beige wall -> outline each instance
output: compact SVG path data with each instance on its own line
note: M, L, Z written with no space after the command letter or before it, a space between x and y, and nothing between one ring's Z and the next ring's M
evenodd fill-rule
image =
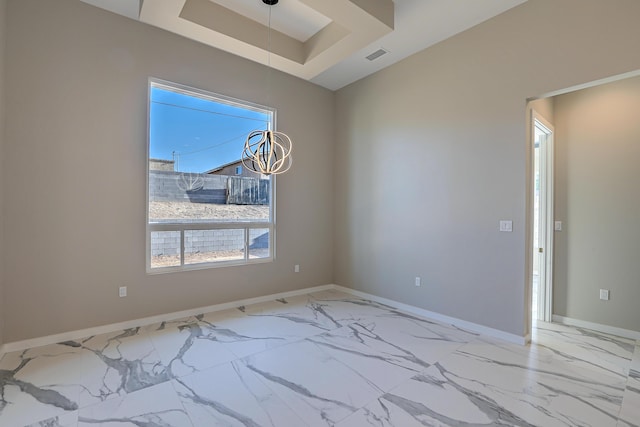
M4 258L4 248L3 225L4 220L3 201L3 183L4 157L4 136L5 132L4 119L4 71L5 63L4 59L5 41L6 19L6 0L0 0L0 347L4 341L4 319L5 315L4 300L4 276L3 272Z
M554 97L544 98L535 100L529 103L529 107L533 110L548 122L552 125L554 125L555 109ZM530 129L529 125L527 128Z
M270 103L278 109L279 126L295 143L295 161L291 171L277 178L277 259L274 263L156 275L145 275L145 206L147 78L152 76L259 103L266 103L265 67L74 0L9 0L8 9L6 129L4 178L5 262L5 341L13 341L328 283L332 282L333 176L333 141L326 137L334 132L332 92L275 71L272 75ZM129 286L129 297L118 299L118 286ZM301 264L301 273L293 273L293 264Z
M336 116L337 122L335 228L334 264L337 283L522 336L528 329L526 232L526 194L528 190L528 152L526 144L526 99L567 87L640 68L637 43L640 38L640 2L633 0L534 0L524 4L337 92ZM498 233L499 219L513 219L513 233ZM423 287L415 287L413 277L423 277Z
M640 264L637 259L640 252L640 124L640 78L636 77L555 97L555 213L556 219L563 221L563 231L555 234L554 314L632 330L640 330ZM599 301L600 288L611 290L610 301Z

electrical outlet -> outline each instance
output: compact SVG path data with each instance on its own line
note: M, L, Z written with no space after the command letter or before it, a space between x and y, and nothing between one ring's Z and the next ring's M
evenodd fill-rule
M126 297L127 295L127 288L126 286L122 286L120 287L119 288L119 297Z
M300 271L300 265L296 264L294 267L294 271L295 273L299 273Z
M421 285L421 277L415 277L415 285L416 287L420 287Z
M600 300L609 300L609 290L601 289L600 290Z

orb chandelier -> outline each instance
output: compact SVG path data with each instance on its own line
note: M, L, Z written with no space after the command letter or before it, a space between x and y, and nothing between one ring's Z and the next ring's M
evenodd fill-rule
M241 159L244 166L250 170L265 175L272 175L284 173L290 169L293 160L292 155L292 143L290 138L284 133L271 130L271 125L269 124L266 130L255 130L250 132L245 142ZM270 63L271 53L271 6L277 4L279 0L261 0L269 6L268 37L268 46L267 50L268 56L268 73L272 72ZM267 97L269 94L269 83L267 89Z
M268 130L255 130L250 133L245 142L245 146L242 156L242 162L244 166L253 171L264 175L279 174L288 171L292 163L292 144L290 139L285 133Z

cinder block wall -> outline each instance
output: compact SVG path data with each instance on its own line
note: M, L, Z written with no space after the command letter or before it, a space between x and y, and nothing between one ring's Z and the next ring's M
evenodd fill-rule
M226 203L227 176L177 172L152 170L149 174L149 200L154 201L192 201L214 203ZM195 193L189 194L190 190L201 189Z

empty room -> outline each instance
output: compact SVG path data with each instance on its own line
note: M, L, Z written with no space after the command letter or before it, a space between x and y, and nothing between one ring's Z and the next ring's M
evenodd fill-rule
M640 427L640 125L640 1L631 0L0 0L0 427L156 426L160 427L255 426L285 427L542 426Z

